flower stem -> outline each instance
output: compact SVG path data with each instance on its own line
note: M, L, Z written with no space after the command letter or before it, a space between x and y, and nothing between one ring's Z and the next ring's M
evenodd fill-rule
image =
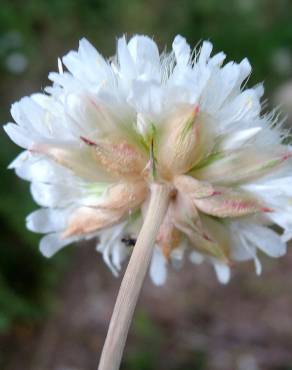
M170 193L169 186L155 183L151 187L151 193L150 202L144 222L140 232L128 265L121 284L110 323L107 335L101 356L98 370L118 370L119 368L124 348L132 318L139 295L151 258L156 237L166 212L169 203Z

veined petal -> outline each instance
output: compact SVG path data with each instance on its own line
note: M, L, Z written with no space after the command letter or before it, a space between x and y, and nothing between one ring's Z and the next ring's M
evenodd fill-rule
M69 219L67 228L66 228L61 236L65 239L69 237L82 235L91 233L107 227L111 226L119 221L123 216L125 212L121 210L99 209L87 207L80 207L73 212Z
M229 217L238 217L247 215L252 214L258 212L268 211L269 209L260 204L260 203L249 195L243 192L239 192L231 191L224 189L221 194L215 195L207 198L199 199L192 199L192 200L198 209L203 212L210 215L222 218Z
M174 225L173 218L172 209L173 208L169 207L166 215L164 218L163 222L160 227L159 232L157 236L156 241L159 247L160 247L165 258L169 259L172 252L175 249L179 246L181 239L181 233Z
M158 143L157 158L158 166L164 177L168 178L173 176L174 174L179 175L187 172L197 163L203 158L208 155L213 145L212 131L210 127L212 124L209 117L199 113L199 109L196 105L192 111L188 108L176 114L167 124L163 129L160 142Z
M194 178L190 176L184 175L179 175L181 176L176 176L173 181L174 185L178 191L179 191L193 198L203 198L211 196L216 194L215 190L211 184L207 182L201 181L199 181Z
M229 185L249 181L260 177L267 174L271 171L280 166L292 156L292 153L287 150L283 147L276 147L268 151L264 148L249 148L249 150L238 150L234 152L226 153L220 153L209 157L206 162L201 164L201 168L192 171L192 175L196 178L200 180L210 181L211 183L223 185Z
M213 257L217 259L226 263L229 263L229 259L225 252L218 243L214 240L210 239L208 235L206 234L201 235L189 225L177 224L177 228L187 235L189 241L194 248L199 252L205 255Z
M193 202L190 202L188 196L182 192L178 192L176 195L175 200L172 201L169 206L169 211L171 216L172 221L177 228L180 229L179 224L183 227L187 225L194 229L198 233L203 236L203 230L201 220L198 211Z
M172 207L173 222L175 227L180 231L187 236L189 241L194 248L199 252L209 256L215 257L222 261L228 262L228 257L226 254L226 246L222 246L218 244L216 240L209 236L209 230L204 228L198 212L194 206L190 204L187 199L184 195L179 193L175 202L171 203L170 207Z
M204 229L207 230L209 238L216 241L220 246L221 250L224 252L225 256L229 259L232 246L232 242L226 224L223 220L217 219L215 219L203 214L200 214L201 221Z
M92 151L97 163L106 171L113 176L125 178L139 178L146 165L146 159L143 154L138 151L134 146L129 143L125 141L121 141L116 143L106 142L100 142L96 143L84 138L81 139L87 144Z
M92 181L101 181L105 179L110 180L109 175L106 175L104 170L98 164L94 157L93 153L91 148L85 145L80 144L80 145L64 143L63 145L59 144L40 143L38 144L34 144L30 149L31 152L45 155L57 162L59 164L71 170L75 174L80 177Z
M137 182L120 183L110 186L106 191L104 195L100 200L100 202L96 204L99 208L108 209L124 210L133 209L140 205L146 197L148 193L148 189L145 182L141 181L135 181Z
M221 142L219 147L219 151L228 151L238 149L248 142L258 134L262 129L262 127L258 126L256 127L255 127L243 130L232 132L224 136Z

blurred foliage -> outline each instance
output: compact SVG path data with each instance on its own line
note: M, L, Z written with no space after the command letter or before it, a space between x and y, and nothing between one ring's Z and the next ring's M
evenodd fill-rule
M138 310L134 318L133 323L133 331L134 335L138 342L143 343L143 347L129 353L125 357L124 362L121 370L125 369L130 370L134 370L138 368L142 370L149 370L157 368L157 361L161 352L161 348L163 340L162 335L155 324L148 315L147 313L142 310Z
M248 84L265 79L269 92L292 75L292 29L291 24L292 4L291 0L195 0L150 0L146 1L136 0L0 0L0 95L1 99L0 116L3 123L9 120L9 105L15 100L43 88L47 84L46 76L49 70L56 69L57 56L62 55L71 48L76 48L78 39L85 36L104 53L109 56L114 53L116 37L125 33L129 36L135 33L145 33L154 36L162 49L166 46L170 47L174 35L181 32L194 47L201 39L210 39L214 44L217 51L224 50L229 58L238 61L248 56L254 68L254 74ZM5 168L20 150L1 133L0 140L0 161L2 172L0 188L1 200L0 206L1 232L0 269L0 331L6 331L15 320L39 318L44 313L50 298L51 287L58 281L58 271L68 257L66 252L50 261L45 260L39 253L37 248L38 238L25 229L24 217L36 207L29 196L29 186ZM140 368L151 369L152 353L132 356L127 368L135 369L135 364L138 360ZM142 335L147 337L148 321L141 316L136 330ZM203 363L191 368L203 369L204 355L195 357Z

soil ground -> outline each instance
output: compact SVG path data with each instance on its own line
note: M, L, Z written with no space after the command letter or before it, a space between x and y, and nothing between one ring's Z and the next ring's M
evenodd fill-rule
M233 277L230 284L223 286L218 283L211 268L207 265L197 266L188 264L180 271L171 271L166 285L159 288L154 286L148 277L143 288L129 336L122 366L122 370L292 370L292 250L287 256L279 260L264 259L264 273L259 278L255 275L252 264L242 264L233 271ZM114 278L104 264L100 255L96 254L90 242L76 248L75 253L59 287L54 311L42 327L32 330L28 328L17 328L9 338L2 338L0 343L6 348L13 348L13 353L7 354L9 360L4 370L96 370L98 361L120 281Z

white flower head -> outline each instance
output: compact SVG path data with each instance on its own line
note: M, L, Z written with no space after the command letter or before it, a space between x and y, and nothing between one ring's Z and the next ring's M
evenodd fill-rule
M123 37L118 40L116 57L105 60L87 40L81 39L78 51L71 51L58 62L60 73L50 73L49 78L53 83L45 92L23 98L12 106L11 113L15 122L5 125L6 132L15 143L25 149L10 165L19 176L31 182L31 191L34 199L42 207L27 217L27 227L32 231L46 234L40 242L41 253L49 257L66 245L78 240L99 237L98 249L113 272L117 274L123 262L130 254L140 229L149 197L149 188L153 181L167 183L172 189L172 196L167 213L158 233L150 273L154 283L162 284L166 278L168 262L180 266L186 252L194 263L209 261L214 267L220 281L225 284L230 278L230 269L237 261L254 260L258 274L261 270L258 250L272 257L282 256L286 250L286 241L292 237L292 149L284 143L285 136L277 123L276 114L263 114L260 101L263 94L262 84L246 90L244 83L251 72L251 66L246 58L238 64L234 62L224 63L225 54L221 52L212 56L212 44L204 41L200 48L192 52L185 39L179 35L174 39L171 52L160 54L157 45L149 37L136 35L128 41ZM273 230L272 225L280 226L283 236Z

